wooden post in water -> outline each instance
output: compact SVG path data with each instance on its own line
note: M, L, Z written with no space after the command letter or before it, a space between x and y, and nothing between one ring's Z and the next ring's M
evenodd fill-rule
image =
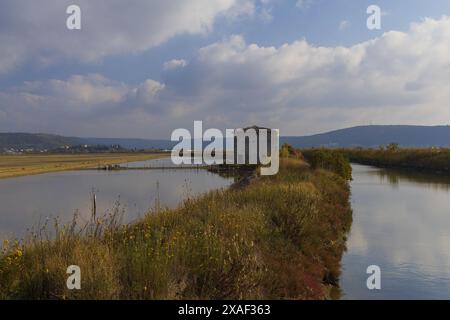
M95 222L96 217L97 205L96 203L97 201L95 190L93 190L92 193L92 217Z

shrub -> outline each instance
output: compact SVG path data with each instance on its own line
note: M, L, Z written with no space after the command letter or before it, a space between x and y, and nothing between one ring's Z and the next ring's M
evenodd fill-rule
M300 150L294 148L292 145L286 143L284 144L283 144L280 150L280 157L283 158L290 158L303 160L303 156Z
M352 169L349 161L345 155L341 152L336 150L324 149L317 150L309 150L303 152L307 160L313 169L323 169L331 171L337 174L343 178L347 180L351 180L352 176Z

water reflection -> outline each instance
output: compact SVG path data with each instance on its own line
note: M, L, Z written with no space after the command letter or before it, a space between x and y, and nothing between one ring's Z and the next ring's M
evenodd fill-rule
M450 196L449 191L450 177L438 176L394 170L377 169L365 166L353 165L352 204L354 212L354 219L351 233L348 243L348 252L344 255L341 283L345 298L350 299L450 299ZM367 275L366 270L369 265L379 265L382 270L382 291L369 291L366 286Z
M380 170L378 169L374 169L372 170L367 170L368 174L374 175L379 177L382 183L386 181L394 187L398 187L402 182L414 183L424 185L425 188L438 189L448 192L450 189L450 175L432 174L421 172L413 172L409 170L387 169Z
M112 209L116 202L120 202L121 208L126 211L125 222L130 222L144 215L158 200L161 205L173 207L189 196L194 196L211 190L229 186L233 180L210 173L205 170L130 170L128 171L75 171L54 173L0 180L0 239L13 236L18 237L23 236L28 228L35 226L40 221L44 221L49 217L60 217L63 222L69 221L77 210L83 219L88 219L91 211L90 192L94 189L97 195L97 209L100 214ZM166 160L152 160L158 163ZM155 163L147 162L152 165Z
M203 157L194 156L191 160L192 164L188 164L174 165L172 160L170 157L158 159L142 161L135 162L131 162L123 165L124 167L133 168L137 168L156 167L160 168L183 167L192 167L196 162L201 163L197 166L206 166L205 161L212 161L216 158L210 158L206 155ZM227 159L233 161L233 155L227 155Z
M124 167L133 168L138 168L153 167L164 168L179 167L183 167L188 166L183 164L181 165L174 165L171 158L160 158L162 159L158 159L150 160L133 162L127 163L123 165Z

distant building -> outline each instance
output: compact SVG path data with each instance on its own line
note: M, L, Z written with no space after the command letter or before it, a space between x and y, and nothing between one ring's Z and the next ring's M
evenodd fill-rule
M234 164L247 164L245 165L253 164L262 164L262 160L259 155L260 151L260 145L261 131L267 131L267 146L266 155L271 158L272 129L263 127L256 126L252 126L240 129L235 129L234 136ZM250 154L250 144L256 146L256 154ZM240 144L244 144L244 149L245 153L243 154L239 148Z

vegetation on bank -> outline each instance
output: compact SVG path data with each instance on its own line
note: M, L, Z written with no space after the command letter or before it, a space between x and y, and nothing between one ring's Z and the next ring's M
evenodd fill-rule
M323 169L331 171L336 173L343 178L347 180L352 180L352 169L349 160L346 155L342 152L338 150L326 149L309 149L307 150L302 150L302 154L307 160L313 169Z
M330 298L340 273L340 263L352 218L349 202L349 182L333 172L320 169L313 170L302 161L290 158L283 158L278 176L258 178L242 190L234 188L211 192L201 197L187 200L175 210L157 208L136 224L121 226L118 211L108 217L96 218L81 229L75 223L63 228L57 228L56 236L49 240L41 230L19 243L6 243L0 259L0 299L319 299ZM80 265L82 274L82 290L66 290L66 270L69 265Z
M289 158L293 159L304 160L303 154L302 154L300 150L293 147L292 145L286 143L282 145L280 149L280 157L283 158Z
M21 176L32 175L58 171L75 170L102 167L122 163L147 160L166 157L167 153L102 153L98 154L52 154L16 155L0 155L0 179Z
M376 149L349 149L340 151L347 155L350 161L362 164L384 167L411 169L423 171L450 173L450 149L429 148L427 149L401 149L395 144L390 144L389 146Z

